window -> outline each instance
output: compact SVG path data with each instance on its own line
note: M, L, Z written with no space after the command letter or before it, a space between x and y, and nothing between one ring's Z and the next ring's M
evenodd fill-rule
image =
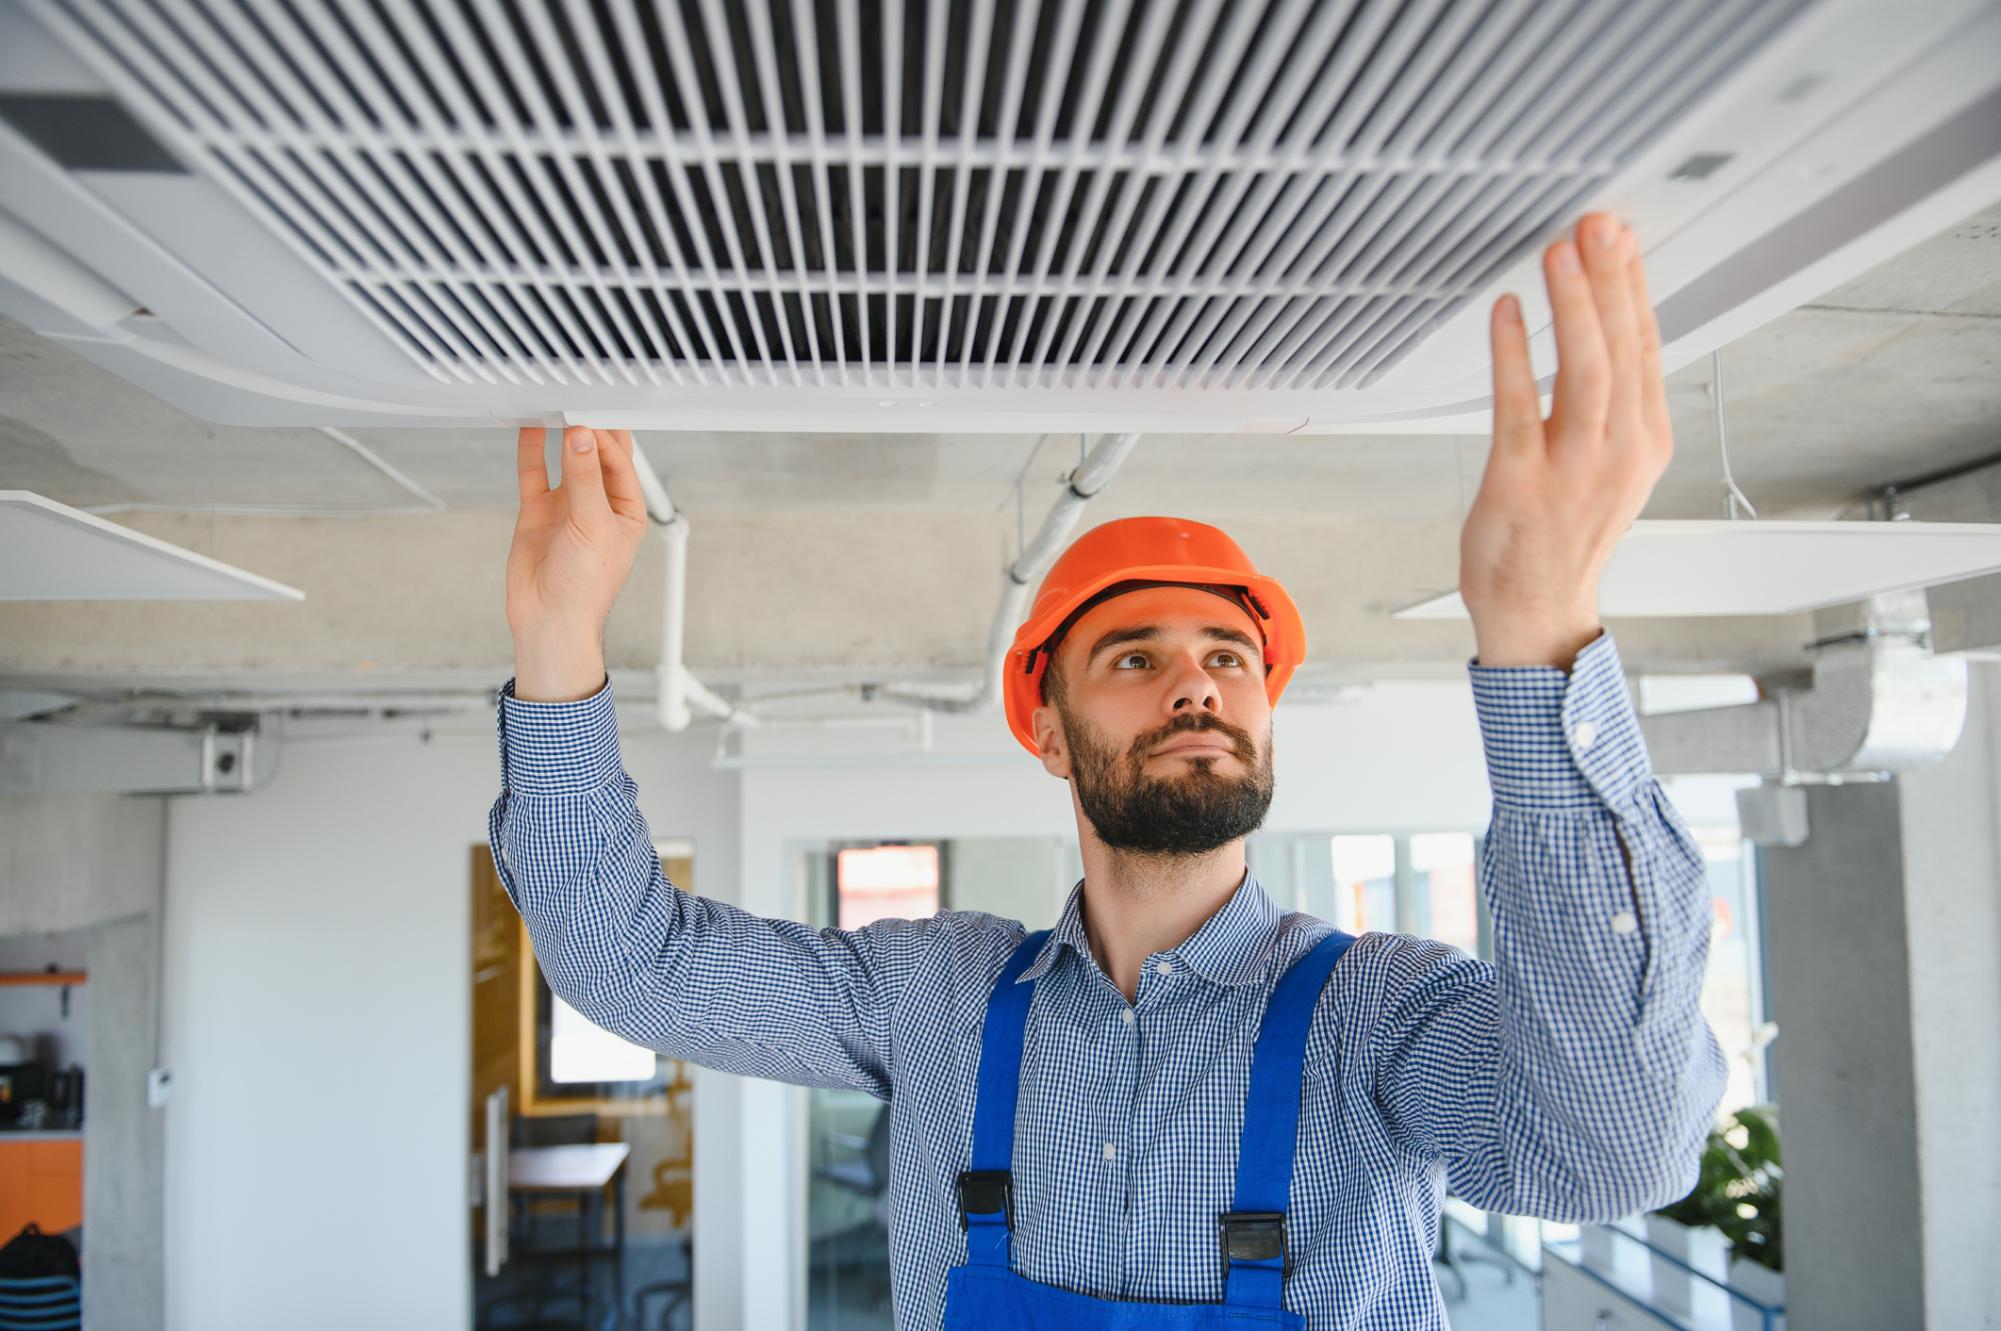
M865 1093L836 1087L807 1090L807 1325L814 1331L887 1331L890 1325L888 1205L889 1105ZM947 852L945 843L888 842L799 847L798 867L809 922L856 930L884 918L920 919L937 913L958 890L959 876L969 871L978 878L988 855ZM1017 874L1011 860L999 874L1019 889L1032 875Z
M1710 953L1701 996L1701 1007L1728 1060L1728 1079L1718 1110L1719 1118L1765 1099L1764 1050L1767 1039L1760 1002L1759 947L1757 938L1755 857L1748 854L1736 826L1693 825L1690 829L1702 851L1707 870L1711 911Z
M562 998L552 995L549 1080L559 1084L580 1083L651 1082L657 1074L659 1058L655 1051L630 1042L591 1023Z
M1329 840L1332 886L1331 921L1346 932L1396 931L1440 940L1479 956L1484 937L1483 914L1477 883L1478 838L1468 831L1431 831L1401 835L1386 833L1333 835Z
M1336 926L1349 934L1359 934L1368 931L1393 931L1398 928L1396 893L1396 838L1386 834L1338 835L1331 838Z
M938 845L891 845L852 847L838 851L836 876L839 908L838 927L853 929L882 918L924 918L938 911L940 872Z
M1463 832L1417 833L1409 837L1408 850L1415 886L1414 899L1422 905L1422 918L1413 922L1413 931L1477 955L1480 951L1480 904L1476 882L1476 844L1473 835Z

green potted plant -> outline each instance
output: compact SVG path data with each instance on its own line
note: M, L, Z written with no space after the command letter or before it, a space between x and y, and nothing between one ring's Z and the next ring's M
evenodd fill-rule
M1771 1106L1755 1106L1739 1111L1725 1136L1738 1161L1737 1175L1724 1186L1729 1211L1718 1224L1731 1244L1730 1285L1767 1305L1783 1305L1785 1296L1782 1214L1783 1170L1779 1144L1777 1110ZM1733 1320L1737 1331L1765 1331L1761 1314L1747 1304L1732 1300ZM1785 1318L1779 1317L1774 1325L1783 1327Z
M1747 1106L1711 1130L1700 1159L1697 1183L1685 1197L1646 1216L1648 1242L1705 1274L1727 1283L1766 1304L1783 1304L1783 1261L1780 1212L1782 1177L1775 1106ZM1737 1331L1764 1331L1758 1312L1656 1254L1652 1261L1654 1300L1666 1310L1690 1314L1703 1323L1722 1320L1725 1302Z
M1726 1135L1733 1125L1723 1122L1711 1128L1701 1154L1697 1182L1685 1197L1645 1215L1646 1235L1650 1247L1663 1251L1719 1282L1728 1280L1729 1243L1724 1226L1733 1208L1727 1186L1741 1175L1742 1161ZM1728 1296L1720 1289L1655 1253L1650 1258L1654 1302L1666 1311L1685 1314L1704 1326L1728 1320Z

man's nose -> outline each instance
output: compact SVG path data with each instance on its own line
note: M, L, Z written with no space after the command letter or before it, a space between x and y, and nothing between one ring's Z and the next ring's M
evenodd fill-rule
M1203 711L1214 714L1220 710L1220 692L1213 678L1202 668L1199 659L1191 655L1185 655L1177 658L1170 675L1169 711L1177 716L1185 712Z

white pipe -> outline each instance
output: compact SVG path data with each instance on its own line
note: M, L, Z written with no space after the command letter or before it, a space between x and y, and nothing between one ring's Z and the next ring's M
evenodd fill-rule
M674 504L663 483L635 439L633 443L633 460L638 480L647 505L649 516L657 525L670 526L683 518Z
M854 691L915 708L927 719L923 742L927 748L929 712L965 713L990 709L998 700L1006 654L1032 589L1056 559L1089 503L1105 488L1138 441L1139 435L1127 432L1102 438L1072 475L1037 532L1004 573L1001 598L990 626L985 673L980 689L970 697L937 696L892 687L872 691L861 685L842 686L829 692ZM692 674L684 663L687 554L690 524L635 441L632 458L651 522L659 527L665 546L662 643L657 675L656 713L663 728L675 732L689 728L696 710L735 726L759 726L766 718L745 706L722 697ZM393 703L474 708L491 705L489 694L358 696L363 705L387 706ZM324 430L426 502L426 512L443 503L341 431ZM347 701L351 695L276 700L280 706ZM782 725L814 724L814 718L772 718Z
M1054 563L1090 502L1105 488L1138 441L1137 432L1104 436L1070 477L1069 484L1050 509L1036 535L1004 573L1001 598L991 622L981 685L971 697L940 696L892 688L882 690L878 696L891 701L947 713L966 713L990 710L1000 699L1006 657L1032 589Z
M635 440L633 446L633 463L651 520L659 527L665 544L665 564L661 661L656 668L656 712L663 727L671 732L684 731L692 722L694 709L736 725L756 725L760 717L720 696L690 673L684 662L687 553L690 524L684 513L677 509L667 489Z
M683 660L685 616L688 524L678 513L660 530L665 549L665 582L661 655L656 671L656 710L662 726L672 732L685 730L693 718L688 703L688 674Z

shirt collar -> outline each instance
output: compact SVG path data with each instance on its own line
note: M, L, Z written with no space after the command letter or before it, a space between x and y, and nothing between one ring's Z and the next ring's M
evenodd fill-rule
M1192 972L1218 984L1236 986L1261 980L1281 913L1253 873L1247 869L1243 881L1227 901L1191 936L1164 954L1181 960ZM1079 880L1072 890L1061 915L1035 960L1023 971L1017 982L1037 980L1055 965L1065 945L1087 963L1096 966L1082 921L1083 881Z

